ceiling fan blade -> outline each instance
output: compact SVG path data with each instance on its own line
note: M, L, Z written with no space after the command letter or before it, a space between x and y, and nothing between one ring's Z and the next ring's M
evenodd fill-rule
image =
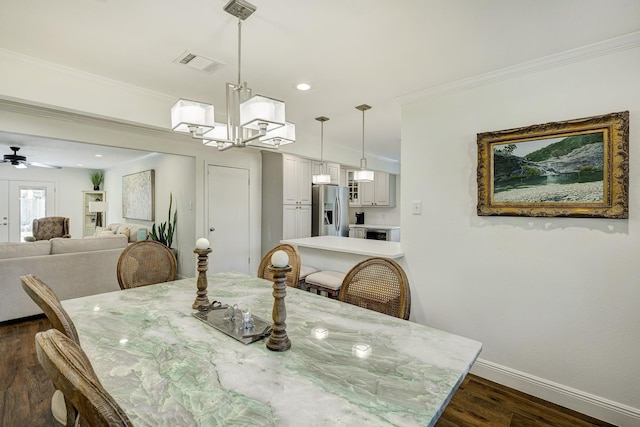
M53 165L49 165L36 162L22 162L25 164L29 166L33 166L40 167L57 169L61 169L63 167Z

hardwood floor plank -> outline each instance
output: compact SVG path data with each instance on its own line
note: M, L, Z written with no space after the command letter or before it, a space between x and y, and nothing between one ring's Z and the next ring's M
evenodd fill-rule
M459 414L465 412L473 414L476 418L463 419L461 425L465 426L498 425L505 421L502 417L507 416L511 420L509 426L597 427L616 427L612 425L535 397L470 374L468 379L458 391L440 419L449 422L455 422L461 419ZM497 424L480 424L481 418L487 419ZM440 427L440 423L435 425Z

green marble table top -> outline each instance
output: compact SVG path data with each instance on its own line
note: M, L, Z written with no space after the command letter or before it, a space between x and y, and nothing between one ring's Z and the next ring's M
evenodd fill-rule
M62 301L77 327L83 349L88 355L103 385L123 408L136 426L326 426L433 425L481 351L479 342L295 289L286 288L287 333L293 346L283 353L267 350L264 340L245 345L193 317L191 307L196 295L195 278L167 283ZM240 274L221 273L208 276L208 298L247 309L262 319L271 319L273 300L271 282Z

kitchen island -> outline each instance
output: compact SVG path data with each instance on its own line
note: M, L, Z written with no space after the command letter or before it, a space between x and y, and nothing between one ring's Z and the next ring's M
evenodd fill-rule
M404 268L404 254L399 242L373 240L334 236L318 236L296 239L287 239L280 241L295 246L300 254L302 264L311 266L319 270L332 270L346 273L356 264L365 259L373 257L382 257L394 259Z

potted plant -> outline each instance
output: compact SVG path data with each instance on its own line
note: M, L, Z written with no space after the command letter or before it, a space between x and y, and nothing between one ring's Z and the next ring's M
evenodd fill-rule
M96 190L96 191L100 189L100 185L104 180L104 172L102 171L93 171L91 172L90 173L90 178L92 183L94 187L93 189Z
M177 218L177 208L173 213L173 219L172 216L172 193L170 193L170 202L168 212L168 221L160 223L156 228L155 222L152 226L152 229L149 235L151 239L159 242L171 249L171 248L176 230Z

